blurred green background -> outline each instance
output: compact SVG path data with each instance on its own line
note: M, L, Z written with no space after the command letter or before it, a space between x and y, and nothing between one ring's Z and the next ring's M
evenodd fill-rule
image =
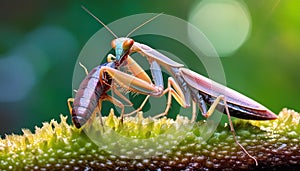
M191 19L198 20L193 15L195 8L200 1L167 0L163 1L139 1L135 0L129 1L57 1L33 0L19 1L0 1L0 28L0 135L22 132L20 128L28 128L33 130L35 125L41 126L43 121L48 121L53 118L58 120L60 114L69 115L66 100L72 96L72 78L74 66L81 49L89 38L102 27L81 8L82 3L105 23L109 23L126 16L141 13L158 13L162 12L187 20ZM283 1L277 0L265 0L263 1L235 1L247 8L250 18L250 32L241 46L230 53L227 53L221 58L226 76L227 85L258 101L276 113L285 107L300 111L300 1L288 0ZM158 42L142 42L149 45L160 46ZM213 29L222 31L222 27ZM219 13L211 9L211 13ZM106 41L110 43L111 39Z

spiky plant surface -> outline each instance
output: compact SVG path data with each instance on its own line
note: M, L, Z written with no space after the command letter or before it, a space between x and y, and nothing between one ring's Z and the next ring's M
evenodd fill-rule
M206 123L201 122L190 124L188 118L178 116L176 120L163 118L155 120L139 116L125 118L123 125L113 113L103 118L104 126L99 125L99 120L95 119L86 125L84 129L78 129L67 124L66 117L62 116L60 123L53 120L48 123L44 123L41 128L36 127L34 134L27 129L23 129L23 135L7 135L4 139L0 139L0 170L7 170L120 170L198 170L221 169L229 170L244 169L291 169L295 170L300 169L300 127L299 123L300 117L299 113L284 108L279 115L279 119L272 121L255 121L235 120L234 125L238 140L259 162L257 167L253 160L243 153L234 142L229 128L220 126L207 141L203 141L204 127Z

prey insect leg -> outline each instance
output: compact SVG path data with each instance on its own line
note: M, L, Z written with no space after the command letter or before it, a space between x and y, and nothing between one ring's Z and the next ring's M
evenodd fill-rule
M74 101L74 98L68 98L67 102L68 104L68 108L71 115L72 113L72 107L71 103L75 102Z

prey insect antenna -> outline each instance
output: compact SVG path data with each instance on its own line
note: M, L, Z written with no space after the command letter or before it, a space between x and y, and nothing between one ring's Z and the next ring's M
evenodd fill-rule
M115 38L118 38L118 36L105 24L98 18L86 8L82 5L81 7L89 14L94 18L108 30Z
M128 37L134 32L145 25L153 20L159 16L163 14L164 13L160 13L156 15L143 23L135 28L131 31L128 33L126 37Z
M88 75L88 71L86 67L80 62L79 63L79 64L84 70L86 74L87 75Z

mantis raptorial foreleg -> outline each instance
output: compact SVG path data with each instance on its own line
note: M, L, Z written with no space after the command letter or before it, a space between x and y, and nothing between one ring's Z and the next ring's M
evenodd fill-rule
M171 97L174 97L177 102L183 106L186 106L183 94L179 87L174 80L170 77L168 80L168 86L165 90L161 91L159 87L157 87L151 83L152 84L150 84L142 79L138 78L135 77L131 75L112 68L107 67L103 67L103 72L105 72L109 74L113 79L115 81L122 87L126 88L130 91L135 92L142 94L149 95L157 97L160 97L167 93L169 93L168 98L168 103L165 112L159 115L166 115L170 107L171 101Z
M141 105L137 110L125 115L128 116L140 110L144 106L147 99L151 96L160 97L168 93L167 104L166 108L164 112L155 116L155 118L162 116L167 115L171 105L171 98L174 97L175 99L181 106L186 107L186 105L183 93L178 85L171 76L168 79L168 87L165 89L161 88L163 87L162 74L159 65L155 62L151 62L151 68L152 76L154 80L155 84L153 84L151 80L145 71L128 55L127 61L127 65L128 69L132 74L132 75L122 72L113 68L108 67L104 67L102 71L109 74L113 79L115 81L120 85L130 91L148 95L144 101ZM108 60L112 60L116 58L111 54L108 56Z

